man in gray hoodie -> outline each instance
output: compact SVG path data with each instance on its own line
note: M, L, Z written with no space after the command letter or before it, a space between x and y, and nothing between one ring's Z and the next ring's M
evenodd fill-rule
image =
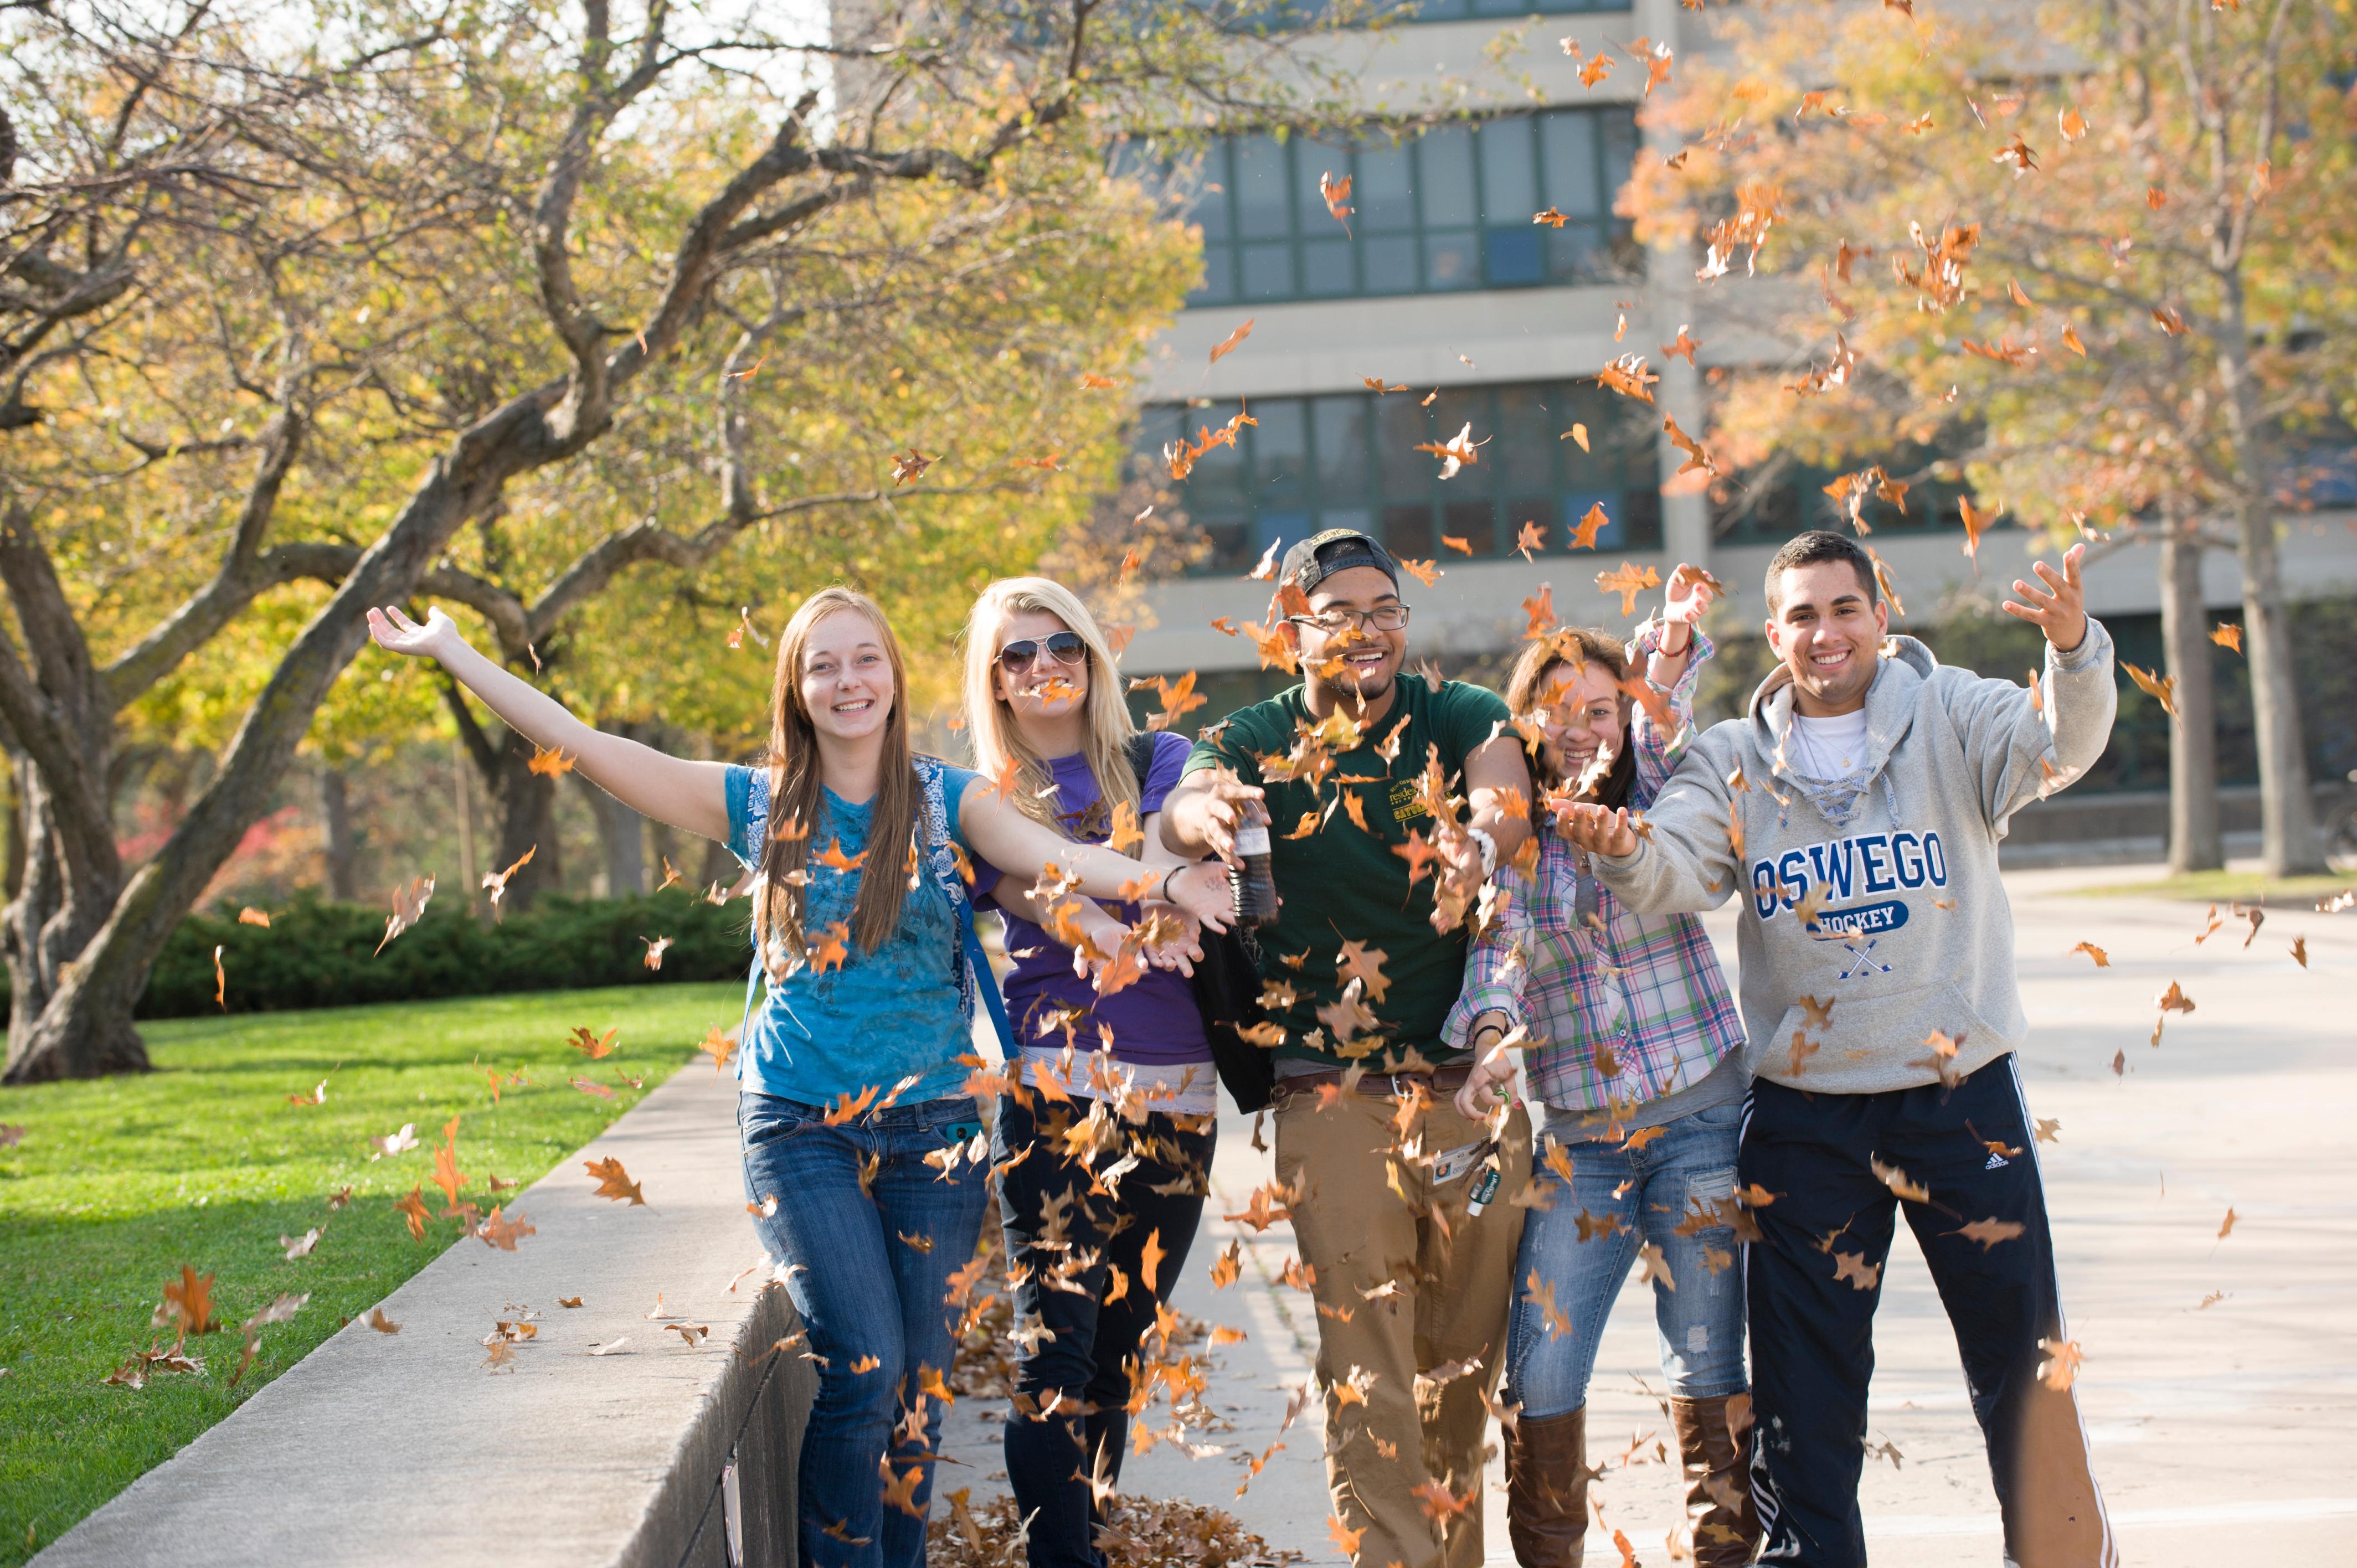
M2045 668L2034 689L1944 666L1917 639L1890 636L1869 557L1849 538L1818 532L1790 541L1769 566L1767 637L1781 663L1753 695L1747 716L1715 726L1692 745L1648 817L1581 806L1566 830L1628 907L1648 912L1700 911L1740 894L1741 1002L1754 1076L1738 1165L1760 1234L1745 1251L1756 1419L1752 1489L1767 1540L1760 1561L1860 1568L1867 1563L1857 1491L1863 1461L1874 1312L1898 1209L1916 1233L1953 1326L2002 1510L2007 1561L2023 1568L2108 1568L2117 1561L2070 1383L2078 1355L2062 1319L2033 1130L2013 1052L2026 1032L1996 849L2012 812L2076 779L2104 749L2116 703L2110 637L2084 610L2077 545L2058 572L2041 562L2004 608L2046 632Z

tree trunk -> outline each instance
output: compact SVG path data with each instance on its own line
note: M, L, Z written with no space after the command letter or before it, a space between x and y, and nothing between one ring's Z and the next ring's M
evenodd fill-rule
M2245 522L2240 546L2245 652L2250 668L2255 735L2261 775L2264 874L2276 877L2326 873L2330 869L2316 829L2313 800L2300 713L2295 656L2280 585L2276 531L2271 510L2258 509L2262 515Z
M323 826L323 849L329 895L338 901L351 902L359 900L358 847L350 812L347 777L340 768L324 768L319 777Z
M608 897L643 894L646 890L645 819L585 778L578 780L596 818L604 855ZM616 727L616 733L630 734L630 725Z
M2160 553L2159 585L2167 673L2173 678L2178 723L2171 736L2169 863L2172 874L2217 869L2223 865L2218 793L2214 682L2200 575L2204 547L2195 524L2171 511L2165 521Z
M2239 278L2228 277L2218 360L2227 425L2241 472L2236 501L2245 655L2249 668L2261 789L2264 874L2273 877L2330 871L2314 817L2294 657L2281 588L2273 460L2249 356Z
M13 1084L146 1069L148 1060L130 1018L135 989L113 1017L54 1036L40 1027L59 997L82 979L84 950L105 925L124 885L121 861L114 841L107 783L113 772L113 723L85 642L28 513L15 508L0 526L0 575L25 633L29 668L8 647L0 657L0 703L22 761L16 770L15 792L23 816L24 871L20 888L0 917L0 937L12 987L8 1053L1 1080Z

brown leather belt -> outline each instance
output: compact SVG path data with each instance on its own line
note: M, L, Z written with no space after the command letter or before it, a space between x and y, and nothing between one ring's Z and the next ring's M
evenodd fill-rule
M1405 1071L1389 1074L1368 1070L1358 1079L1357 1091L1375 1099L1405 1098L1412 1086L1423 1088L1428 1094L1451 1093L1464 1085L1471 1074L1471 1064L1450 1064L1426 1071ZM1345 1074L1340 1069L1282 1077L1275 1085L1275 1093L1306 1092L1323 1086L1341 1084Z

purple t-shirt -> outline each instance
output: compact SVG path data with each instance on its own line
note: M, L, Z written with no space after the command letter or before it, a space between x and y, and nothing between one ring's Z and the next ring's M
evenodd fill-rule
M1136 1065L1209 1063L1212 1057L1189 980L1176 971L1148 968L1142 978L1108 997L1099 997L1091 981L1072 973L1073 950L1028 920L1002 908L1007 950L1014 961L1002 987L1018 1045L1061 1047L1065 1031L1051 1025L1043 1034L1038 1021L1067 1007L1079 1010L1072 1042L1082 1051L1100 1048L1099 1024L1112 1030L1115 1059ZM1098 786L1083 755L1071 755L1049 761L1063 832L1084 842L1103 843L1110 825L1092 811L1099 802ZM1191 746L1186 736L1158 732L1139 805L1140 819L1159 809L1178 783ZM975 899L983 904L1002 874L976 857ZM1132 925L1141 917L1138 905L1122 905L1118 917Z

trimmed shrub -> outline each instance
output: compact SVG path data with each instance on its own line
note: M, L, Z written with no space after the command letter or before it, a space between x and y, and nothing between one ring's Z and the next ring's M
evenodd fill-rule
M544 896L530 909L488 923L453 908L429 905L426 917L376 951L387 923L383 909L322 901L306 894L274 910L270 928L239 924L234 907L188 918L168 939L136 1011L142 1018L216 1014L214 949L221 948L228 1012L259 1012L501 993L741 978L750 963L748 902L719 908L681 889L602 900ZM645 967L646 939L672 938L660 971Z

